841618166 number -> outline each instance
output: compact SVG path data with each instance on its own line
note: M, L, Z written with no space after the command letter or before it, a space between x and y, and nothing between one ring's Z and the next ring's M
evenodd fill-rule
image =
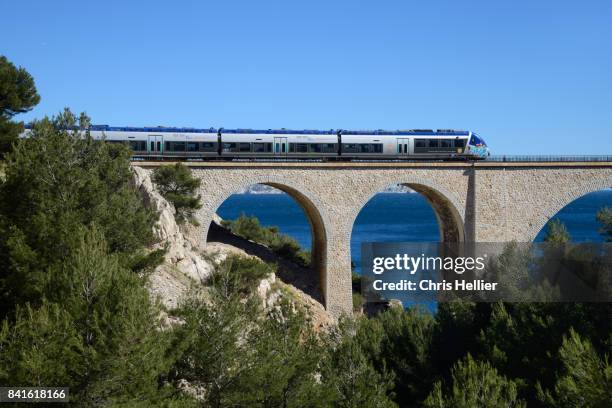
M0 387L0 402L68 402L69 400L68 396L69 390L67 387Z

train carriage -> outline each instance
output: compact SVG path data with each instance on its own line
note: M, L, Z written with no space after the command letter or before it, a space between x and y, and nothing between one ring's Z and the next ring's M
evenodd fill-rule
M341 148L340 155L345 159L375 159L379 158L396 159L453 159L470 157L470 153L467 148L472 132L449 130L411 130L409 131L342 131L340 135L341 141Z
M218 133L216 129L207 129L203 130L179 128L134 128L128 127L122 128L99 125L90 127L90 133L93 138L103 140L112 143L127 143L133 152L135 157L160 158L168 157L191 158L213 158L218 157L219 146L218 141Z

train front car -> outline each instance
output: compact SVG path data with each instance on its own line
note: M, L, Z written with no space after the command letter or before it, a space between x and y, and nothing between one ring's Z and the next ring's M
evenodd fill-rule
M470 132L471 135L466 153L475 159L487 159L490 155L490 151L488 147L483 138L479 136L472 132Z

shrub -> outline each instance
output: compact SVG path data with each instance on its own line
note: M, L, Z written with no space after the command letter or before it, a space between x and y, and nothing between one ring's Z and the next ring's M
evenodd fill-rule
M245 295L250 293L255 289L259 282L270 274L275 272L275 267L259 260L255 258L247 258L236 255L230 255L219 265L211 276L209 282L218 294L225 298L230 298L236 295Z
M273 250L279 256L292 261L301 266L305 267L309 267L311 263L311 255L310 251L303 251L296 240L284 234L280 233L278 227L274 226L266 227L262 226L256 217L250 217L243 214L235 220L223 220L222 225L227 228L233 233L242 237L266 246Z

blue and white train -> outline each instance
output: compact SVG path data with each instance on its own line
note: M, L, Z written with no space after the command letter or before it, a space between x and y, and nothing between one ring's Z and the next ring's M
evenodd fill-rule
M90 133L93 138L113 143L127 143L133 152L133 157L139 159L155 159L178 158L203 160L262 159L382 160L474 160L485 159L490 153L485 141L473 132L444 129L433 130L423 129L400 131L387 131L381 130L369 131L331 130L327 131L309 130L288 130L214 129L202 129L159 127L113 127L105 125L95 125L90 127Z

